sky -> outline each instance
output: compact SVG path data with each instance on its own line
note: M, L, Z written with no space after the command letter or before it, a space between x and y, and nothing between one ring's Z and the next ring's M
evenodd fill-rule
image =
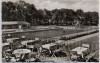
M99 12L99 0L23 0L26 2L32 4L34 4L37 9L49 9L47 10L59 9L63 8L70 9L75 9L73 10L81 9L85 12L92 11L90 12L95 11ZM19 0L1 0L4 1L10 1L15 2Z

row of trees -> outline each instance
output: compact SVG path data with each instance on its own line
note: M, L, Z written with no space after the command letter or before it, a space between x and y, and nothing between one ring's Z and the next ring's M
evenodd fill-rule
M33 5L35 4L31 4L24 2L26 1L19 0L21 1L15 2L14 3L9 1L10 2L2 2L2 21L26 21L30 23L32 24L30 25L76 25L76 23L78 23L82 25L98 25L99 18L98 13L99 12L84 12L80 9L79 9L75 11L71 9L56 9L49 11L51 10L45 10L47 9L42 10L42 9L37 10L35 6Z

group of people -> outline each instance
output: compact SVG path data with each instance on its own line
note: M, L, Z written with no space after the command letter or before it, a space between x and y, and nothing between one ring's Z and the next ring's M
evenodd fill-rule
M41 60L40 60L40 55L42 55L42 53L46 55L47 54L47 56L51 57L54 53L57 57L61 57L66 55L67 56L66 53L63 53L62 51L58 51L59 52L53 53L53 52L49 53L49 50L46 50L46 49L43 50L42 45L44 45L44 44L48 44L48 43L55 43L55 40L49 39L48 40L44 40L42 41L42 40L37 40L37 42L36 42L37 44L34 44L34 48L33 49L28 48L27 45L21 45L21 43L19 42L18 43L20 43L21 47L18 47L19 45L16 45L17 46L17 48L13 48L14 46L11 47L11 44L9 46L6 47L7 49L10 49L10 51L6 51L5 49L3 49L2 53L3 57L5 59L5 61L9 62L10 60L11 62L27 62L27 61L30 61L30 62L40 62ZM16 58L16 55L12 53L15 49L24 49L26 48L32 51L32 52L38 52L38 54L37 55L32 57L32 55L30 56L31 58L27 58L27 54L24 55L24 58L22 54L20 56L19 60L18 58ZM80 61L80 62L85 62L86 60L80 56L77 59L72 59L72 61ZM6 40L3 39L4 40L3 42L5 43ZM66 37L62 37L62 38L66 38ZM27 40L24 38L23 40ZM41 44L39 42L41 42ZM76 57L76 56L73 56ZM29 54L28 55L29 56ZM21 41L21 40L20 40ZM31 44L32 45L32 44ZM59 46L58 46L59 47ZM3 47L4 48L4 47ZM26 56L26 57L25 57ZM22 57L23 57L23 58ZM93 58L92 58L93 59ZM28 59L28 60L27 60ZM90 61L91 61L91 60Z
M74 53L71 57L71 60L74 61L82 62L86 62L86 59L84 58L80 55L78 55Z
M22 53L18 59L16 56L16 54L13 54L13 51L17 49L28 49L26 45L22 45L21 42L21 41L26 40L28 39L22 38L24 39L20 38L20 39L15 41L11 43L7 42L8 37L9 38L14 38L10 36L6 36L5 38L4 36L2 42L5 43L9 43L9 45L2 46L2 60L5 62L26 62L27 61L25 56L27 55L25 54L23 59L22 56L23 56ZM39 61L40 63L40 59L38 57L34 56L33 58L35 59L31 61L38 62ZM35 46L35 51L38 51L36 47ZM19 48L19 46L20 46L20 47ZM29 48L29 50L30 50L30 49ZM29 57L29 54L28 55Z
M83 58L81 57L83 56L80 56L76 59L72 59L72 61L74 61L78 62L76 61L81 62L100 62L98 60L93 57L91 58L87 61L87 59Z
M71 57L72 62L73 61L75 61L78 62L76 61L81 62L98 62L98 60L93 57L95 56L92 56L88 58L86 57L88 56L90 52L86 53L86 51L84 55L83 53L83 56L76 53L73 53Z
M32 58L36 59L33 61L40 61L39 56L43 54L42 53L45 55L49 56L49 57L53 55L53 53L50 53L49 55L49 50L44 49L43 51L42 45L50 43L54 43L56 41L52 39L42 40L36 40L38 41L34 44L34 46L33 50L32 48L28 48L27 45L22 45L21 42L22 41L27 40L25 41L29 40L24 38L19 38L18 40L11 43L10 44L10 45L3 47L2 52L3 52L2 55L5 60L5 61L10 62L8 61L14 62L15 61L17 62L21 61L19 62L23 61L22 62L26 61L25 58L21 58L21 56L19 59L15 57L17 56L13 54L13 51L17 49L28 49L32 51L33 52L38 52L38 55ZM3 43L6 43L8 41L6 39L10 38L14 38L10 36L5 37L7 38L3 37ZM59 54L64 54L66 53L59 52L54 54L57 56L62 56ZM10 51L5 51L9 49L10 49ZM31 44L32 46L33 44L30 43L30 44L27 44L30 45ZM39 43L40 41L41 43L42 44ZM19 39L20 39L20 40L19 41ZM36 43L37 43L37 44L36 45ZM20 47L19 48L19 46L20 46ZM46 51L45 52L45 50L46 50Z
M18 59L16 56L6 56L4 61L9 62L41 62L41 61L38 57L34 57L30 58L30 59L26 57L25 59L25 55L23 59L22 56L22 54Z

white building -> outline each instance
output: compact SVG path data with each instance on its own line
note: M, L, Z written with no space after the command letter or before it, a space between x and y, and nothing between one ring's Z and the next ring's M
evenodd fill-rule
M2 30L11 30L22 29L26 29L30 27L30 23L23 21L5 21L3 22L2 23Z

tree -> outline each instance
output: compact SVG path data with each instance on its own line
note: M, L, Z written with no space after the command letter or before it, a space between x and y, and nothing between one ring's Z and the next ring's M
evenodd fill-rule
M85 20L86 25L91 25L89 26L96 25L97 26L99 22L97 21L99 21L99 17L97 12L86 12L85 14L85 18L86 22Z
M76 10L76 17L78 21L79 21L81 25L84 25L85 15L85 14L81 9L77 9L79 10Z
M61 8L63 9L57 9L51 10L51 11L46 9L42 10L42 9L37 10L37 9L34 4L30 4L25 2L26 1L19 0L21 1L15 2L14 3L9 1L10 2L2 2L2 20L5 21L26 21L30 23L32 24L30 25L65 25L63 26L68 25L66 26L71 25L76 25L73 23L78 22L79 22L79 23L81 26L90 25L88 26L93 25L98 25L99 18L98 14L99 16L98 12L84 12L83 10L79 9L75 11L72 9L67 9Z

